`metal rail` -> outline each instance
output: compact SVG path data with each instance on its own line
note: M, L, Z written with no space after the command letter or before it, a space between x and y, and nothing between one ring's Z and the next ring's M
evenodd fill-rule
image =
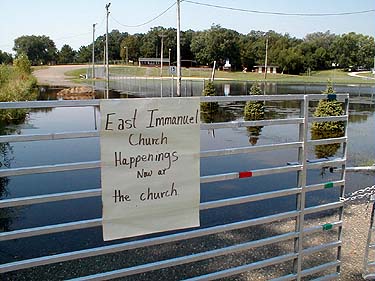
M287 165L263 169L236 171L229 171L219 174L201 176L201 184L293 172L297 174L297 185L288 188L280 187L276 190L200 203L201 211L262 201L290 196L296 198L297 203L294 210L216 226L202 228L149 238L111 245L57 254L11 262L0 265L0 273L4 273L39 266L114 253L175 242L187 243L191 239L242 229L259 225L265 225L281 221L294 221L294 230L254 241L246 242L185 256L138 265L132 267L80 277L73 280L106 280L199 261L258 248L280 242L291 241L294 245L294 250L288 253L219 271L204 274L186 280L212 280L290 261L295 265L293 273L272 280L300 280L304 277L320 273L324 274L316 280L333 280L340 274L340 261L342 218L341 213L338 220L324 225L305 226L305 216L329 210L338 209L342 213L343 202L339 201L328 203L323 203L307 208L305 198L307 193L324 190L328 188L338 188L343 195L346 175L343 171L341 179L331 182L307 185L306 180L307 172L312 169L340 166L345 172L347 137L318 140L308 140L308 125L313 122L341 121L348 122L348 94L334 95L337 100L345 102L345 115L332 117L312 117L308 115L310 102L322 99L325 95L290 95L219 97L201 97L201 102L215 102L224 103L252 101L299 101L301 105L300 116L296 118L201 124L201 130L209 130L227 128L241 128L251 126L272 126L296 124L299 128L299 141L293 142L243 147L237 147L205 151L200 152L202 158L291 149L298 151L298 162ZM0 241L6 241L75 230L79 230L101 226L101 218L92 219L4 232L0 233ZM40 195L0 200L0 209L95 197L102 195L100 188ZM57 164L6 169L0 169L0 177L19 176L42 173L53 173L57 172L100 168L100 161ZM82 132L65 132L49 134L0 136L0 143L16 142L47 141L99 137L99 131L84 131ZM98 100L88 100L84 101L51 101L0 103L0 109L101 106ZM344 152L342 157L326 159L307 159L307 150L310 146L336 144L343 144ZM302 259L321 251L335 250L337 249L337 259L311 268L303 268ZM338 240L327 243L306 247L302 245L306 235L318 234L335 228L339 233ZM336 272L324 275L325 271L336 267Z

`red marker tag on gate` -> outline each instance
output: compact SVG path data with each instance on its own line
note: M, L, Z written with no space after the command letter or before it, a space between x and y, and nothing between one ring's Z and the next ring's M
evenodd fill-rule
M239 178L245 178L252 177L253 173L250 171L245 171L243 172L239 172Z

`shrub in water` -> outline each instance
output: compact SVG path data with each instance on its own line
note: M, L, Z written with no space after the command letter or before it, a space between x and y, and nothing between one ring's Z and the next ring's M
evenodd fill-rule
M207 113L209 113L213 114L217 112L219 108L219 106L218 102L202 102L201 105L201 111ZM202 95L205 96L216 96L216 91L213 82L209 81L205 86L202 92Z
M335 138L344 136L345 132L345 126L343 121L328 121L326 122L313 122L311 130L312 139L315 140L316 139ZM314 114L315 117L319 117L338 116L342 115L344 111L341 103L334 98L320 100ZM315 153L317 158L321 158L334 156L339 148L340 148L340 144L331 144L327 145L317 145L315 148ZM335 92L331 83L328 83L326 90L321 93L327 95L334 94Z
M245 105L244 112L244 117L245 121L263 120L265 115L265 111L264 102L262 101L247 101ZM261 131L263 127L261 126L251 126L247 128L249 135L249 141L252 145L256 144L261 132ZM262 95L262 92L260 87L258 83L254 83L251 88L249 92L250 95Z

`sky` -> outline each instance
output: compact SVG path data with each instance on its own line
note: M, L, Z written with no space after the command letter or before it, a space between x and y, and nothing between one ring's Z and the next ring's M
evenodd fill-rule
M0 50L13 53L14 39L24 35L45 35L51 37L59 50L65 44L70 45L73 49L78 50L80 46L87 45L92 42L92 25L97 22L96 36L105 34L106 16L105 5L110 2L109 32L114 29L131 34L138 33L146 33L154 26L176 27L176 5L152 22L142 25L160 14L177 1L175 0L61 0L14 0L10 1L0 0ZM253 13L222 9L204 6L182 1L181 6L181 30L191 29L196 31L208 29L214 24L246 34L252 30L266 31L273 30L279 33L288 33L292 36L302 38L308 33L329 31L335 34L342 34L352 32L361 33L365 35L375 36L375 12L354 15L313 17L303 16L284 16ZM375 9L375 0L263 0L259 1L243 0L191 0L196 2L248 10L255 10L264 12L299 13L344 13ZM130 26L141 25L137 27Z

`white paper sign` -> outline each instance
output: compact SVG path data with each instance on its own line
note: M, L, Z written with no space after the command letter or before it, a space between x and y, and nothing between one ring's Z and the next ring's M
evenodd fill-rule
M184 228L199 226L200 178L200 125L199 98L161 98L151 99L100 100L101 119L100 144L101 148L101 166L103 217L103 236L105 241L151 233Z

